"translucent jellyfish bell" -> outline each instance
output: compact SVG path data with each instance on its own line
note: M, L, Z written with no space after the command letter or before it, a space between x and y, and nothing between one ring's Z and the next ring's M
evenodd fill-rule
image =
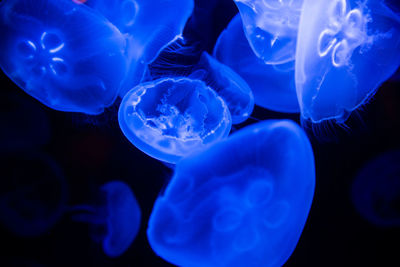
M203 52L198 63L194 68L189 78L202 80L220 96L226 103L229 109L232 119L232 124L237 124L245 121L252 113L254 106L254 98L251 89L243 79L231 69L225 65L220 63L214 58L210 56L207 52Z
M214 56L221 62L231 68L247 82L251 89L254 95L254 102L258 105L268 109L280 112L299 112L299 108L296 93L294 75L294 60L284 64L272 65L266 64L254 54L245 36L240 15L236 15L231 21L226 29L220 35L214 49Z
M243 22L246 35L255 54L267 64L282 64L295 59L296 44L296 40L303 0L234 0L240 12Z
M85 5L79 5L70 0L60 0L56 1L48 0L7 0L0 3L0 32L2 37L0 44L0 67L14 82L26 92L51 108L63 111L83 112L89 114L98 114L113 103L118 93L122 81L127 73L127 65L125 53L126 41L120 32L104 18L95 13Z
M180 77L182 78L165 78L141 84L134 88L125 95L120 106L118 119L122 131L132 144L150 156L165 162L176 163L179 159L220 140L227 136L231 128L231 115L224 101L210 88L203 81Z
M353 110L365 103L375 92L379 86L395 72L400 63L400 17L387 7L383 1L379 0L360 1L338 0L325 0L319 1L305 0L300 22L297 46L295 74L297 95L303 117L317 123L325 120L334 119L338 122L344 122Z
M130 63L129 73L119 94L122 98L132 87L137 85L141 80L145 71L145 66L155 59L162 49L162 48L182 34L186 22L192 13L194 6L193 0L92 0L88 0L86 4L100 12L124 34L127 39L127 56Z
M282 266L294 250L303 229L312 201L315 182L315 174L313 152L307 137L301 128L291 121L272 121L263 122L246 127L206 150L183 159L176 165L174 176L163 194L156 201L148 225L147 234L150 245L157 254L169 262L179 266Z
M0 155L2 175L0 191L0 222L10 231L16 235L26 237L30 237L39 236L49 231L58 221L63 214L67 199L67 193L66 182L62 171L59 165L48 155L36 152L29 152L15 154L9 153Z
M383 227L400 227L400 209L399 205L400 199L400 150L394 150L383 154L365 164L358 173L352 185L352 198L354 206L361 216L371 223Z
M123 254L129 247L137 235L140 226L141 214L140 209L136 199L131 189L126 183L119 181L112 181L103 185L100 190L100 199L97 204L89 205L80 205L71 207L70 211L74 212L73 219L80 222L89 223L91 226L92 238L102 243L104 253L110 257L117 257Z

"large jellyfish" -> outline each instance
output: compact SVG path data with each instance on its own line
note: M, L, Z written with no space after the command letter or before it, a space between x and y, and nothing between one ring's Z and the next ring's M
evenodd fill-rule
M378 226L385 227L400 227L400 150L395 150L387 152L368 162L358 173L353 183L352 190L352 199L355 207L361 216L370 222Z
M41 235L49 231L60 218L63 214L67 199L66 182L62 171L59 165L49 156L43 153L35 152L26 152L17 154L8 153L0 155L1 169L0 208L0 221L8 230L16 235L26 237L32 237Z
M121 181L112 181L103 185L100 189L100 195L98 200L95 204L71 206L69 210L74 213L73 218L76 221L89 223L93 240L101 242L105 254L110 257L117 257L123 254L129 247L137 235L140 226L141 216L141 212L137 201L132 191L128 185Z
M379 86L395 72L400 63L400 16L387 7L384 1L380 0L357 1L351 0L305 0L300 21L296 53L296 65L295 70L296 88L300 107L303 118L308 119L315 123L333 119L340 123L346 121L352 111L367 101L375 92Z
M229 134L231 127L231 115L224 101L210 88L203 81L180 77L181 78L165 78L141 84L130 91L124 97L120 106L118 119L121 129L127 138L138 148L150 156L165 162L175 163L182 157L201 149L224 138Z
M219 62L214 58L210 56L207 52L203 52L198 63L194 68L193 71L189 77L193 79L198 79L203 81L211 88L218 93L226 103L229 109L232 119L232 124L237 124L245 121L252 113L254 106L254 99L252 91L244 80L230 68Z
M221 62L231 68L247 82L251 89L254 95L254 102L258 105L268 109L280 112L298 112L299 110L295 86L294 75L294 60L283 64L273 65L266 64L254 54L244 34L242 22L240 15L238 15L232 19L227 28L221 34L214 49L214 56Z
M2 36L0 43L0 67L14 82L26 92L44 104L56 110L82 112L89 114L98 114L114 102L123 81L127 74L127 63L125 52L127 44L122 34L110 23L104 18L85 5L79 5L70 0L60 0L56 1L48 0L7 0L0 3L0 32Z
M162 48L182 34L186 22L192 13L194 5L193 0L92 0L88 0L86 4L101 13L123 33L127 40L127 49L126 53L130 64L129 72L120 92L122 98L131 88L139 83L143 77L146 65L153 61L160 52Z
M281 266L292 253L299 239L309 211L314 193L315 177L314 162L312 149L307 137L300 127L288 120L277 121L271 120L252 125L237 132L206 150L183 159L176 166L175 173L165 192L156 201L149 222L147 234L151 246L156 253L169 262L181 266Z
M296 42L297 34L299 25L299 21L302 8L303 0L234 0L240 12L243 22L246 35L255 54L267 64L280 64L295 60Z

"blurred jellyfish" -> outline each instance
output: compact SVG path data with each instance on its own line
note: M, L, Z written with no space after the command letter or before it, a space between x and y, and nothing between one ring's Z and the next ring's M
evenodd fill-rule
M374 94L378 87L394 73L400 64L400 17L387 7L382 0L357 1L351 0L325 0L319 1L305 0L300 21L296 54L296 63L295 72L296 86L302 117L316 123L332 119L340 123L346 121L352 111L368 101Z
M220 140L227 136L231 128L231 115L224 101L210 88L203 81L180 77L182 78L165 78L141 84L130 91L124 97L120 106L118 119L122 131L133 145L152 157L170 163L176 163L179 159Z
M150 218L147 234L151 246L156 253L169 262L181 266L281 266L292 253L299 239L309 211L314 193L315 175L313 153L307 137L300 127L290 121L265 121L245 128L231 135L228 139L213 145L209 149L183 159L177 164L174 175L164 194L157 199Z
M2 36L0 44L0 67L14 82L26 92L51 108L63 111L83 112L89 114L100 114L105 107L109 106L114 102L123 81L127 74L126 41L122 34L108 21L85 5L79 5L70 0L60 0L56 1L46 0L10 0L0 3L0 32Z
M365 218L368 221L378 226L385 227L396 227L400 226L400 151L398 150L387 152L368 162L358 173L353 183L352 190L352 198L354 206L361 216Z
M2 125L2 129L0 132L0 151L7 152L38 147L46 144L50 139L50 130L49 119L44 109L40 104L24 95L16 94L16 92L10 93L2 93L0 96L4 104L0 108L0 125Z
M73 219L76 221L88 223L90 224L92 239L102 243L103 250L106 255L110 257L117 257L123 254L129 247L135 238L138 232L140 226L141 214L140 208L132 191L126 183L119 181L112 181L103 185L100 189L100 197L98 203L91 205L79 205L71 207L70 211L74 212Z
M49 156L38 152L26 153L20 154L3 154L0 156L1 168L0 207L0 222L10 231L16 235L26 237L42 235L51 229L60 218L64 211L67 198L66 183L60 166Z
M252 113L254 106L254 99L252 91L244 80L230 68L219 62L208 54L207 52L203 52L199 62L194 68L189 78L202 80L220 96L226 103L229 109L232 119L232 124L237 124L245 121Z
M192 13L194 5L193 0L92 0L88 0L86 4L101 13L123 33L127 40L127 47L126 52L129 62L129 71L119 94L122 98L133 86L136 86L140 82L144 74L146 65L153 61L162 49L162 48L182 34L186 22Z
M239 10L243 21L245 34L255 54L267 64L281 64L286 63L295 59L296 45L296 41L303 0L234 0Z
M284 64L272 65L268 65L258 58L251 49L243 31L243 27L240 15L236 15L232 20L228 26L221 34L214 49L214 56L221 62L231 68L247 82L251 89L254 95L254 102L258 105L268 109L280 112L298 112L299 108L296 93L294 77L294 60Z

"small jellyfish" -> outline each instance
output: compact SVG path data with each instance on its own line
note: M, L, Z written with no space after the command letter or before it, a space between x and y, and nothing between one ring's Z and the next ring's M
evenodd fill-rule
M26 237L32 237L39 236L49 231L58 221L63 214L67 199L66 182L60 167L51 157L45 154L37 152L26 152L15 154L9 153L0 155L1 168L0 207L0 221L8 230L16 235Z
M203 151L182 159L176 166L175 173L165 191L156 201L148 225L147 234L150 245L157 254L169 262L179 266L282 266L294 250L306 221L313 197L315 181L315 174L313 152L307 137L301 128L291 121L285 120L280 121L270 120L249 126L233 134L227 139L218 143Z
M303 0L234 0L240 12L243 22L244 30L251 47L256 55L267 64L281 64L286 63L295 59L297 34L298 30L300 17L302 9Z
M221 140L229 134L232 122L229 110L224 101L210 88L203 81L180 77L178 78L164 78L138 85L125 95L120 106L118 119L122 131L132 144L153 158L170 163L175 163L181 158Z
M74 221L89 223L93 240L101 242L105 254L110 257L117 257L123 254L129 247L137 235L140 226L141 212L138 203L131 189L126 183L119 181L112 181L103 185L100 189L100 195L98 203L90 205L79 205L70 207L69 211L74 213L72 217Z
M358 173L352 185L352 198L354 206L360 215L368 221L378 226L385 227L400 227L400 150L394 150L383 154L365 164Z
M0 3L0 32L2 37L0 44L0 66L7 76L27 93L51 108L62 111L82 112L89 114L98 114L113 103L127 73L127 60L125 55L126 41L123 35L110 23L104 18L85 5L79 5L70 0L60 0L56 1L46 0L8 0Z
M245 121L252 113L254 106L254 99L252 91L244 80L229 67L219 62L214 58L210 56L207 52L203 52L197 65L193 69L189 78L201 80L203 81L219 95L226 103L229 109L232 119L232 124L237 124Z
M214 56L222 63L231 68L247 82L251 89L254 95L254 100L257 105L274 111L291 113L299 112L299 107L296 93L294 75L294 60L283 64L273 65L266 64L255 55L250 46L244 34L242 22L240 15L238 15L232 19L227 28L221 34L214 49Z
M400 65L400 16L387 7L382 0L357 1L351 0L305 0L301 17L297 43L295 72L296 88L300 107L303 118L318 123L328 120L334 120L339 123L345 122L352 112L370 99L380 85L392 75Z
M95 0L89 0L85 3L103 15L125 35L127 42L126 52L129 62L129 68L127 77L119 93L122 98L132 87L137 85L143 77L145 71L146 65L153 61L165 46L182 34L186 22L192 13L194 6L193 0Z

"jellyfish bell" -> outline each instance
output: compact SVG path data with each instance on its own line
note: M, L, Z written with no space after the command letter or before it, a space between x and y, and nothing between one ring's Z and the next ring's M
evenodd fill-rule
M51 108L62 111L82 112L89 114L98 114L113 103L127 73L127 60L125 55L126 41L122 34L110 23L103 17L96 14L87 5L79 5L70 0L61 0L57 1L45 0L30 1L26 0L10 0L0 3L0 30L2 37L0 44L0 66L7 76L27 93Z
M126 39L127 44L126 53L127 59L129 63L129 69L120 91L119 94L122 97L133 87L137 85L141 81L146 70L146 66L153 61L164 47L177 38L181 36L186 22L192 13L194 6L193 0L92 0L88 0L86 4L106 17L112 24L116 26Z
M59 220L65 210L67 198L67 185L62 171L59 165L49 155L39 152L27 152L23 153L2 153L0 156L2 175L0 194L0 221L3 226L16 235L24 237L36 237L44 234L49 231Z
M203 81L219 95L226 103L230 112L232 120L232 124L236 124L244 122L252 113L254 106L254 99L253 94L250 88L244 80L230 68L209 55L207 52L203 52L199 61L194 68L189 78L201 80Z
M215 144L203 151L190 155L177 163L174 174L164 193L156 201L148 223L147 236L152 249L161 257L171 263L180 266L282 266L293 251L299 239L309 211L314 193L315 175L313 152L307 137L300 127L288 120L278 121L271 120L251 125L236 132L226 139Z
M245 80L253 92L255 104L274 111L289 113L299 112L299 108L296 93L294 77L294 60L283 64L271 65L266 64L254 54L244 33L242 21L240 15L236 15L231 21L226 29L221 33L215 46L213 54L215 58L232 69Z
M135 238L139 230L141 217L141 212L136 199L132 191L128 185L121 181L112 181L103 185L100 189L100 193L98 199L95 204L87 205L79 205L70 207L69 211L74 213L72 217L75 221L89 223L91 230L91 236L94 241L101 242L105 254L110 257L117 257L123 254L129 247Z
M210 88L203 81L181 77L176 78L164 78L138 85L126 94L121 103L118 118L121 130L131 143L148 155L159 160L175 164L181 158L206 147L226 137L231 129L231 116L228 108L223 100Z
M319 1L305 0L303 6L299 29L296 54L295 77L297 94L303 119L308 119L315 123L331 120L341 123L346 121L352 111L358 108L372 97L379 86L395 72L400 63L400 17L386 6L384 1L378 0L361 1L337 0L327 0Z
M302 8L303 0L234 0L238 8L243 21L244 30L251 47L256 55L267 64L282 64L295 59L296 43L297 34L300 16Z

